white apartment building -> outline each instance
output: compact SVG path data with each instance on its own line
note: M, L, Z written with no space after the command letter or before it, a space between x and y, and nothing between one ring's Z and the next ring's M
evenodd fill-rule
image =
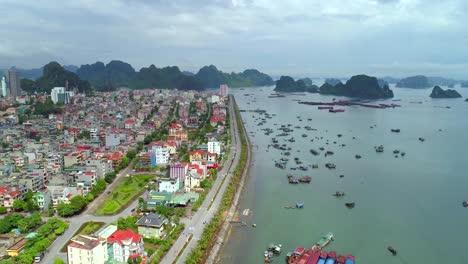
M72 242L67 246L68 264L105 264L108 258L107 249L107 245L106 240L102 238L98 238L82 235L78 235L71 240Z
M208 147L208 152L215 153L215 154L220 155L221 153L221 142L215 141L209 141L207 145Z

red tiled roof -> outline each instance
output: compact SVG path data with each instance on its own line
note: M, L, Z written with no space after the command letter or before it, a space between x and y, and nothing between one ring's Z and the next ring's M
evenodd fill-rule
M122 245L124 244L123 241L131 240L134 243L139 243L139 242L141 239L141 235L139 234L135 234L133 231L129 230L124 230L126 231L120 230L116 230L109 238L108 236L107 242L110 243L114 243L116 242Z

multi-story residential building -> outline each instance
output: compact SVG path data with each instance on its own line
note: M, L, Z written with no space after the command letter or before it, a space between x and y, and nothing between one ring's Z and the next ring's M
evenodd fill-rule
M71 152L64 154L64 167L70 167L76 164L80 163L84 161L86 156L85 155L84 151L73 151L75 152Z
M227 84L221 84L219 90L219 94L222 98L223 97L227 96L229 92L229 88L228 88Z
M162 144L158 144L154 143L156 144L150 144L148 151L151 152L155 153L156 161L156 165L166 165L169 163L170 153L168 148Z
M63 104L69 104L72 96L73 96L73 92L65 90L65 87L54 87L51 91L51 99L54 104L60 103Z
M105 264L108 259L107 245L105 239L82 235L78 235L71 240L72 241L67 247L68 264Z
M221 142L215 141L209 141L207 145L208 145L208 152L215 153L215 154L220 155L221 153Z
M88 171L84 172L80 171L73 175L74 177L74 182L77 183L82 183L87 186L91 186L95 184L96 184L97 180L96 172L94 171Z
M177 131L183 131L183 126L179 124L175 123L171 124L171 125L168 130L169 130L169 136L176 136Z
M187 175L188 165L185 163L178 163L174 164L171 164L170 167L170 178L173 179L178 178L179 180L179 182L183 183L185 179L186 173Z
M179 180L178 176L177 178L163 178L159 180L159 192L166 192L173 193L179 191L183 186Z
M43 189L34 193L34 195L36 202L38 206L41 210L48 209L49 205L52 203L52 199L50 191L47 189Z
M155 168L156 164L156 156L155 152L142 152L137 155L138 161L135 167L139 168L140 169L151 169Z
M105 159L98 159L90 158L86 160L86 166L87 170L92 171L93 169L96 173L97 180L104 178L106 174L114 171L113 168L112 161Z
M120 145L120 137L115 133L106 133L105 138L105 146L108 147L116 146Z
M99 130L96 128L92 128L89 130L90 134L90 139L94 141L98 140L99 138Z
M27 189L31 190L32 192L36 192L42 189L44 189L44 177L41 175L27 175L29 176L22 177L18 179L18 181L21 185L25 185Z
M164 224L166 224L167 220L159 215L154 213L149 213L138 220L136 223L138 227L138 233L142 235L143 237L148 238L160 238L163 234L164 228Z
M144 251L144 244L141 234L136 234L130 230L118 230L113 233L109 238L108 236L107 242L112 245L113 259L117 261L126 262L130 259L135 259L143 255Z
M18 72L12 70L8 70L7 73L6 78L7 92L7 96L15 97L21 94L22 90L21 89L21 85L20 76Z

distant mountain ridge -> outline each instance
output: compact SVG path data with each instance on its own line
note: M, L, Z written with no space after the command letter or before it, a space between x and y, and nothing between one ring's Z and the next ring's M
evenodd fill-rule
M327 94L331 95L344 96L367 99L392 98L393 96L393 91L389 89L388 85L386 84L382 87L377 78L365 75L352 76L344 85L342 82L331 81L334 85L326 81L320 88L314 85L307 87L303 80L294 81L294 79L288 76L282 76L276 83L275 91L280 92L318 92L321 94Z
M409 88L420 89L429 88L435 86L452 86L452 87L458 83L461 83L463 87L463 81L460 81L453 79L441 77L429 77L422 75L415 75L417 76L412 76L404 78L399 81L398 81L396 86L400 88Z
M51 62L43 67L43 71L42 76L35 80L25 79L21 79L21 86L24 91L28 93L40 92L44 92L49 93L55 87L64 87L68 85L68 89L76 89L80 92L88 94L92 93L92 88L88 81L80 79L77 74L67 70L58 63L56 62Z
M72 73L76 73L81 80L86 80L93 86L95 91L110 91L122 86L134 89L153 88L176 88L182 90L202 90L208 88L217 88L222 84L226 84L231 87L246 87L274 85L274 81L270 76L255 69L248 69L238 73L226 73L219 70L214 65L204 66L195 74L187 71L182 71L176 66L172 66L159 68L154 65L148 67L144 67L137 71L129 64L125 62L117 60L113 60L106 64L99 61L92 64L85 64L78 67L73 65L61 66L66 71ZM28 70L21 69L17 69L23 79L30 79L24 82L28 89L33 89L30 87L41 83L33 81L40 79L43 74L44 67Z

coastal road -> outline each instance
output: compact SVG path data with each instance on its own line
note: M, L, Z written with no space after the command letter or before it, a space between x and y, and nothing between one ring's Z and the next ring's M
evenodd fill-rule
M230 96L229 110L231 123L230 125L231 135L233 135L231 143L231 149L227 161L218 175L222 175L224 177L218 177L212 187L198 211L189 219L185 218L182 222L185 224L185 228L183 232L176 241L161 262L163 264L173 264L176 258L180 253L180 256L176 263L184 263L188 255L196 245L201 236L206 223L210 221L220 206L224 192L228 185L233 174L233 172L238 163L240 155L240 137L238 132L235 112L233 106L233 96ZM191 234L193 236L186 248L183 248ZM215 195L219 188L219 193L215 196ZM225 178L224 183L223 178Z

